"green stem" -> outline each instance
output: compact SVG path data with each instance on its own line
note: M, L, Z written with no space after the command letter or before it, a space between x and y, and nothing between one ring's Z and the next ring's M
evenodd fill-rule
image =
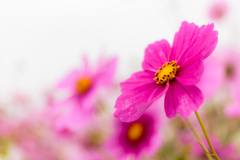
M207 151L206 147L201 138L192 124L188 119L187 117L186 119L185 119L187 123L194 133L194 134L204 149ZM205 153L209 160L213 160L212 156L205 152Z
M197 111L195 111L195 114L199 122L199 124L200 124L206 139L210 148L212 153L216 159L216 160L220 160L215 151L212 145L208 135L205 128L199 115Z

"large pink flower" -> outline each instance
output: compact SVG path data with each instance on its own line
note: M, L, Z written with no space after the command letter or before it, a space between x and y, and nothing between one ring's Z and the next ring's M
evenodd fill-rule
M218 38L217 39L218 32L213 30L214 25L212 24L199 27L193 23L190 23L183 21L179 31L175 35L172 49L166 40L161 40L149 45L146 49L143 63L142 64L143 71L135 73L128 79L125 82L121 83L122 91L122 95L118 97L115 106L116 110L113 116L120 118L121 121L129 122L138 119L151 104L165 94L164 106L167 117L172 118L178 113L185 117L189 116L192 111L196 111L203 102L203 96L200 90L195 86L198 82L203 72L203 59L207 58L214 50L217 44Z
M84 59L84 67L81 69L76 69L71 72L58 84L58 88L68 90L68 97L64 101L57 105L55 105L54 110L57 114L57 116L55 125L59 130L67 128L71 129L75 129L84 124L88 123L93 116L94 112L94 107L96 103L97 99L97 95L100 89L107 86L111 84L116 68L116 57L106 62L103 62L102 59L99 60L98 65L95 69L90 68L86 59Z

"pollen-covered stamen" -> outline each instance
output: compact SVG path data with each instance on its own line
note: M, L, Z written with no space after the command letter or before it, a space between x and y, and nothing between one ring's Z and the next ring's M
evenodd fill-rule
M178 62L175 60L176 61L168 62L167 62L160 67L159 69L155 74L156 78L155 76L154 80L159 80L155 83L160 84L158 83L165 84L167 85L168 82L174 78L175 78L176 73L180 66L175 64Z
M92 83L91 82L90 78L86 77L84 77L80 78L77 82L76 87L78 93L81 94L85 93L91 86Z

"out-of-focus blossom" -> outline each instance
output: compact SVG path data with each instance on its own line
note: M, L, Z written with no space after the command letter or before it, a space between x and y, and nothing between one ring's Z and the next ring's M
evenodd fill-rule
M94 119L89 125L84 127L85 128L79 131L73 132L73 134L71 137L71 141L75 143L77 147L76 153L72 154L70 159L73 160L78 160L82 159L91 160L100 160L105 159L109 156L107 152L105 150L105 141L107 138L108 132L111 131L109 125L111 123L106 123L103 119L99 118L101 119ZM69 136L68 139L69 141Z
M223 84L224 74L225 73L224 66L216 57L210 57L204 61L204 72L198 84L197 85L201 90L203 94L205 99L210 99L213 97Z
M225 79L228 84L230 84L237 85L235 84L239 83L240 77L240 62L239 64L240 58L240 53L232 49L225 49L227 50L223 50L220 52L218 53L222 55L222 57L221 57L223 62L225 73Z
M239 117L240 115L240 95L240 63L239 65L240 57L240 53L235 50L231 49L225 49L220 52L222 56L222 60L224 67L225 73L224 75L225 85L224 85L227 89L230 102L228 104L225 110L225 114L229 117Z
M240 85L239 85L237 86L236 87L235 93L232 97L232 100L227 106L225 109L225 115L230 118L240 118Z
M92 122L91 127L87 127L86 126L85 131L80 132L82 133L80 139L78 140L81 148L86 151L89 152L94 152L95 154L95 151L100 150L102 149L104 142L104 136L105 136L103 132L104 127L107 127L102 125L101 125L98 123L93 123ZM106 123L105 124L106 126Z
M211 7L209 11L209 15L211 19L215 20L220 19L226 14L228 10L228 6L227 2L223 1L218 1L214 3Z
M178 113L183 117L188 117L192 111L196 111L203 102L203 96L201 91L195 86L199 81L203 72L203 59L207 58L214 50L217 44L218 38L218 32L213 30L214 25L212 24L199 27L193 23L190 23L183 21L179 31L175 35L172 49L166 40L161 40L149 45L146 49L143 63L142 64L143 71L135 73L128 79L125 82L121 83L122 93L118 98L115 105L116 110L114 116L118 118L122 121L129 122L133 121L139 118L152 103L166 93L164 103L165 112L168 118L175 117Z
M225 160L238 160L240 159L240 155L238 151L237 152L237 147L233 144L231 144L223 145L220 140L215 137L210 137L212 144L219 158ZM192 151L192 156L197 157L203 160L207 159L206 158L206 155L204 151L201 146L197 143L195 143L195 147L194 145ZM210 153L210 150L208 146L208 144L206 140L204 140L204 143Z
M138 120L128 123L117 120L115 122L115 131L113 132L113 136L112 136L107 144L107 147L110 153L113 155L114 159L124 159L130 156L136 157L134 158L136 159L140 159L144 157L149 157L156 153L158 149L160 149L161 144L162 140L161 139L159 130L161 127L160 117L161 115L158 109L157 110L158 105L159 104L155 102L152 107L151 109L147 110L147 112L142 115Z
M2 157L6 157L8 154L8 152L10 148L9 149L10 138L12 130L12 126L8 121L1 119L0 120L0 158Z
M96 109L94 107L97 101L97 94L100 89L105 87L111 84L116 68L116 57L106 62L100 59L96 68L97 69L93 69L89 67L87 59L85 57L84 62L84 67L81 69L76 69L72 71L58 84L58 88L67 90L69 93L68 98L64 101L56 105L57 113L57 117L55 120L56 127L60 129L66 127L70 129L75 129L84 124L89 123L94 114Z
M0 136L3 137L7 137L11 134L12 130L12 125L9 121L1 119L0 120L0 127L1 125L0 129L1 127L0 132Z
M61 147L60 143L61 143L54 135L51 131L51 129L48 122L44 119L42 114L40 113L36 113L34 114L30 114L29 116L22 120L17 120L19 121L15 124L11 134L12 140L18 147L23 153L26 158L26 159L37 160L49 159L54 160L61 160L64 154L59 152Z

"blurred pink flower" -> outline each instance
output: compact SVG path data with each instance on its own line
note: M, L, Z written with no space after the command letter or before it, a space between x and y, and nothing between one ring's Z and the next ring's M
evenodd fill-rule
M240 53L235 50L231 49L225 49L220 52L222 56L222 58L221 56L224 65L225 73L225 79L227 82L228 83L233 83L233 85L239 83L240 77L240 63L239 65L240 57Z
M111 153L114 157L114 159L124 159L128 157L129 156L134 156L136 160L137 159L142 159L142 157L148 157L152 156L160 149L162 142L160 135L160 129L162 125L161 120L161 115L158 113L162 113L157 109L159 103L154 102L152 108L148 110L137 120L129 123L119 121L119 119L115 120L115 126L114 128L115 130L107 143L106 147L110 154Z
M209 11L209 15L212 20L213 18L213 20L222 18L227 12L228 10L228 6L227 2L223 1L218 1L214 3L211 7Z
M11 137L13 141L19 148L22 152L24 156L26 159L37 160L49 159L54 160L60 160L63 155L62 153L59 153L61 145L60 146L61 142L52 133L48 121L45 119L43 114L39 112L40 113L33 113L21 120L18 119L14 125ZM54 143L57 142L59 143Z
M89 126L84 128L85 129L79 132L81 133L78 133L78 137L76 137L77 141L78 141L79 145L82 149L83 150L91 154L94 153L94 154L98 151L102 150L103 149L103 145L105 140L106 133L104 133L104 129L109 129L108 127L108 123L104 123L104 121L102 120L95 120L97 121L93 121Z
M111 127L109 125L111 121L107 120L106 122L102 117L98 116L95 116L98 118L90 122L91 123L87 126L78 131L73 132L71 137L67 137L67 139L65 140L71 141L71 144L76 144L75 146L76 150L70 155L70 160L100 160L107 159L108 155L105 149L104 145L109 131L111 131Z
M146 48L145 53L144 60L142 64L143 71L135 73L128 79L125 82L121 83L122 93L118 98L115 105L116 110L114 116L118 118L122 121L129 122L133 121L139 118L152 103L166 93L164 103L165 112L168 118L175 117L177 113L184 117L188 117L192 111L196 111L203 102L203 96L200 90L195 86L198 82L203 72L203 59L207 58L214 50L217 44L218 38L217 39L218 32L213 30L214 24L206 25L199 27L193 23L189 23L185 21L181 24L180 31L175 34L172 49L166 40L157 41L153 44L151 44Z
M236 86L236 89L233 96L232 97L233 100L232 100L230 104L228 104L224 111L226 116L230 118L240 118L240 84Z
M87 58L84 58L84 67L81 69L76 69L72 71L58 84L58 88L67 90L69 91L69 95L67 99L59 104L58 103L55 107L57 111L58 115L55 121L56 127L61 130L66 127L70 129L74 129L84 124L88 123L93 116L95 111L94 109L97 99L97 94L100 89L107 86L111 84L116 68L116 57L104 63L100 58L97 66L95 70L91 69L88 64Z
M10 121L5 120L1 118L0 119L0 127L1 125L0 132L0 137L6 137L10 136L11 132L12 132L13 126L10 122Z
M227 87L231 101L227 106L225 110L225 113L227 117L240 117L240 93L240 63L239 65L240 58L240 54L238 51L231 49L226 49L221 51L222 57L222 61L224 65L225 74L224 78L225 82L225 86Z
M197 85L201 90L203 94L205 99L211 99L217 91L219 91L220 88L223 84L224 74L225 70L224 69L224 65L217 59L213 56L214 57L210 57L204 61L204 67L205 69L199 82Z
M238 160L240 159L240 155L237 150L237 146L233 144L222 145L222 144L219 139L218 139L215 137L210 137L212 144L219 158L223 160ZM206 158L205 152L204 151L201 146L197 143L195 143L195 147L194 145L192 151L192 156L200 158L202 158L202 160L205 160ZM210 153L210 151L207 141L203 138L204 139L204 143Z

